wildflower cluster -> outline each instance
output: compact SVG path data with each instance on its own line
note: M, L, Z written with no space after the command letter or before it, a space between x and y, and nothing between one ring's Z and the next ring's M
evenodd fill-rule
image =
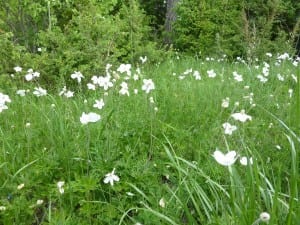
M116 130L120 128L119 121L114 122L116 116L109 117L107 112L115 111L106 109L114 106L118 99L127 103L128 99L143 95L142 100L146 99L147 105L156 112L158 109L156 103L160 96L152 94L159 84L155 83L151 78L147 77L139 67L135 68L130 64L121 64L116 67L108 63L103 73L94 75L83 74L78 70L68 75L73 85L71 89L65 84L59 87L56 96L59 101L50 102L48 106L50 119L60 113L59 103L69 101L72 108L75 104L77 110L66 110L68 116L66 121L67 127L72 132L74 143L70 159L80 163L81 172L74 172L79 174L83 173L88 175L86 179L92 179L91 183L83 179L84 185L77 184L77 175L65 177L65 172L53 175L54 181L51 185L51 199L40 195L35 197L30 204L30 208L47 208L51 206L55 210L59 206L54 198L58 197L58 201L63 201L74 191L77 195L82 208L81 204L89 204L93 201L92 195L97 195L104 190L106 195L114 201L113 194L118 194L117 198L121 200L122 195L133 200L138 199L138 194L133 191L138 190L144 191L134 183L129 190L125 190L132 181L130 177L134 175L119 171L127 166L127 161L122 165L122 161L114 162L125 155L123 150L130 152L132 147L127 145L127 141L112 146L109 138L111 126ZM213 102L213 106L221 120L212 119L216 122L212 132L223 135L228 150L215 148L209 156L211 160L209 163L216 163L231 169L234 164L238 164L250 169L259 164L255 155L240 148L241 144L236 147L230 147L231 142L254 132L247 132L259 122L255 106L259 103L258 94L251 82L259 85L268 85L272 80L298 82L295 75L282 72L276 74L272 73L274 69L271 63L265 62L251 72L255 73L250 83L245 83L249 80L239 67L229 72L211 67L185 68L181 71L172 73L174 79L178 82L190 82L184 87L200 87L196 91L201 90L201 95L208 89L200 90L204 81L215 85L217 80L222 82L219 87L229 92L223 95L209 98L207 102ZM18 100L23 102L30 95L34 95L33 100L39 102L47 95L45 103L52 99L47 90L39 86L37 80L41 75L31 69L25 71L17 65L14 69L17 74L22 75L22 80L35 82L24 82L27 86L14 91ZM33 118L23 117L21 126L25 133L26 141L30 142L32 137L38 137L44 134L41 128L38 132L32 132L35 126ZM153 206L162 211L169 210L172 203L164 193L158 192L157 197ZM162 130L158 129L158 132L164 132L171 128L172 132L178 130L169 120L169 113L165 113L163 118L159 112L156 116L162 124ZM50 154L58 150L54 140L45 140L46 144L39 149L43 155ZM13 178L18 181L14 187L18 193L28 189L29 185L22 176ZM0 112L7 109L11 100L8 95L0 92ZM287 100L293 100L296 93L292 85L285 88L284 92ZM0 205L0 213L7 213L13 203L4 199ZM270 222L270 215L264 211L254 223ZM294 60L285 55L279 55L275 63L280 64L287 60ZM239 87L239 95L232 94L226 85L231 85ZM172 172L168 171L163 177L162 182L171 182ZM282 144L274 143L274 148L278 153L285 149ZM103 150L102 139L107 139L107 144L112 152ZM116 137L128 138L127 129L120 134L116 132ZM202 117L202 105L193 104L200 112L197 116ZM272 129L276 124L266 122L266 129ZM132 136L136 135L134 128L127 126L128 133L133 132ZM140 145L138 141L136 145L148 148L148 140ZM148 164L156 168L158 164L152 159ZM158 126L151 124L151 132L155 133ZM146 63L148 57L139 57L142 64ZM20 167L22 172L30 168L31 164L27 164L30 166ZM5 150L4 154L11 156L11 152ZM276 95L272 91L272 96L266 96L275 99ZM188 103L183 105L182 111L186 114L185 107ZM237 63L246 63L243 59L239 59ZM206 61L215 61L215 58L207 58ZM75 92L77 84L79 87L80 93ZM298 59L293 62L293 66L298 65ZM193 134L198 132L198 128L193 128ZM32 145L28 144L28 156ZM81 95L84 91L88 93L86 97ZM174 94L179 100L179 91ZM190 123L189 116L184 122ZM60 128L64 132L64 122ZM11 125L13 130L19 125ZM210 127L202 132L210 132ZM85 135L90 139L85 143ZM134 219L132 223L141 224ZM122 104L116 104L122 110ZM179 108L177 112L181 110L175 103L175 107ZM72 126L69 126L69 121L72 121ZM144 141L142 135L139 141ZM267 57L274 57L269 53ZM83 142L76 142L77 138ZM49 116L47 111L44 116ZM283 107L276 102L279 107ZM207 110L203 106L203 111ZM71 117L75 115L75 120ZM215 140L210 140L215 144ZM185 145L181 143L177 146ZM161 175L159 173L159 183ZM78 104L77 100L82 101ZM84 199L87 195L88 200ZM52 195L55 192L57 196ZM73 201L77 201L76 197Z
M11 101L11 100L8 95L1 93L0 94L0 113L4 110L8 109L7 105L6 104L6 103L10 103Z
M102 96L95 100L93 107L99 110L103 109L105 105L105 97L109 95L109 91L116 86L119 85L118 91L119 95L124 96L130 96L130 85L136 86L135 82L139 81L142 76L141 71L139 67L134 71L131 64L120 64L116 71L111 70L112 66L111 64L107 64L105 70L105 75L95 75L91 77L91 81L87 83L87 88L92 91L101 90ZM88 112L90 113L83 112L80 118L80 122L83 124L100 121L101 117L98 113L94 112ZM142 79L143 83L141 87L141 90L148 94L155 89L154 82L150 79L146 79ZM79 83L85 77L80 73L76 71L71 75L73 79L77 79ZM136 87L133 91L134 94L138 94L138 90ZM146 57L141 59L142 62L145 63L147 59ZM61 94L65 94L66 89L62 90ZM133 85L128 83L133 81Z

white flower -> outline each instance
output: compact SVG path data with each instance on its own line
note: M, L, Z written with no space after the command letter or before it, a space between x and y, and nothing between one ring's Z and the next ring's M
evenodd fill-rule
M131 64L121 64L117 70L117 71L121 73L125 73L126 72L129 77L131 74Z
M113 186L115 181L118 182L120 180L118 176L116 175L115 174L115 167L112 172L105 175L105 177L103 181L105 184L110 183L111 186Z
M64 181L59 181L57 184L58 192L59 190L60 194L63 194L64 192L64 188L63 187L65 183Z
M25 184L23 183L17 186L18 191L19 189L20 191L23 187L24 189Z
M212 69L213 70L209 70L207 71L208 77L212 78L216 77L216 74L214 70Z
M33 78L33 74L31 73L29 73L25 75L26 82L27 81L31 81Z
M26 95L26 90L17 90L16 93L18 95L22 96L22 97Z
M226 97L226 98L222 100L222 102L221 106L224 108L228 108L229 106L229 97Z
M266 56L271 57L272 57L272 54L270 53L266 53Z
M94 77L93 75L91 79L93 84L95 85L99 85L101 81L100 77L98 77L94 75Z
M183 72L183 75L187 75L193 72L193 71L192 67L191 69L187 69L187 70Z
M293 89L289 89L288 91L290 99L292 97L293 93Z
M149 102L153 104L154 103L154 99L151 95L151 97L149 97Z
M284 81L284 77L280 74L278 72L277 77L279 81Z
M242 82L243 80L243 79L242 75L238 74L235 70L233 73L234 79L238 82Z
M122 82L121 85L121 90L118 92L122 95L126 95L129 96L128 86L126 82Z
M14 67L15 72L21 72L22 70L23 69L19 66L15 66L17 67Z
M265 77L269 76L269 67L263 67L263 71L262 72Z
M139 78L139 75L138 74L135 74L134 73L133 78L136 82Z
M36 205L41 205L45 202L41 199L38 199L36 203Z
M161 198L159 201L159 206L162 206L160 207L165 208L166 203L165 202L164 198Z
M112 65L108 63L107 65L106 63L106 68L105 71L106 69L106 74L109 74L109 70L112 66Z
M194 78L197 80L201 80L201 76L199 72L200 71L195 70L193 73Z
M96 122L100 120L101 118L101 116L99 114L91 112L87 114L84 112L83 112L80 118L80 122L83 124L87 124L91 122Z
M102 109L103 108L105 104L103 99L98 99L100 100L95 100L95 104L92 106L95 108Z
M223 123L222 125L224 129L224 133L230 135L232 135L233 131L237 130L237 127L234 125L229 124L231 123L225 122L227 123Z
M68 98L70 98L74 96L74 92L73 92L69 90L68 91L65 85L62 90L59 94L60 96L63 95Z
M6 207L4 206L0 206L0 211L5 211L6 209Z
M240 158L240 161L241 165L245 165L244 166L248 165L248 162L251 166L253 163L253 159L251 156L248 160L248 158L244 156Z
M81 83L81 79L84 78L83 74L79 71L75 71L73 72L75 73L71 74L71 78L73 79L77 79L77 82L80 83Z
M230 116L232 117L236 120L240 121L241 122L247 122L245 121L250 120L251 122L252 118L251 116L246 114L245 111L246 110L241 110L241 112L239 113L235 113Z
M11 100L9 96L2 93L0 93L0 105L1 103L4 104L7 102L9 102L10 104Z
M26 72L28 72L25 76L25 80L28 81L30 81L35 78L40 76L40 73L38 72L34 72L33 69L30 69Z
M292 63L296 68L298 65L298 61L293 61Z
M291 74L292 79L297 83L298 82L297 78L298 77L293 74Z
M143 83L142 90L144 90L147 94L151 92L150 91L155 89L155 86L152 80L153 79L143 79Z
M142 57L142 55L139 59L141 60L142 64L144 64L147 60L147 56Z
M110 80L110 76L106 76L106 77L101 76L99 77L98 78L98 84L99 86L104 88L104 90L107 90L111 87L113 87L113 84Z
M96 90L96 86L94 84L88 83L87 86L89 90Z
M5 110L9 108L4 104L1 104L0 102L0 111L1 113L4 109Z
M35 87L33 93L35 95L38 97L43 96L47 94L47 90L44 89L40 87Z
M235 162L237 158L237 153L235 151L231 151L225 154L224 154L217 149L214 153L213 156L218 163L224 166L230 166L235 163Z
M289 54L288 53L284 53L284 54L278 56L277 59L282 60L288 59L289 58Z
M64 94L65 93L67 89L66 90L66 86L64 86L62 90L59 94L60 96Z
M8 95L7 95L0 93L0 113L4 110L8 109L8 107L6 105L7 101L9 103L10 101L11 103L11 101Z
M262 212L260 215L260 217L259 217L262 222L268 222L270 219L270 214L266 212Z
M270 66L267 62L263 62L265 68L270 68Z
M261 75L257 75L257 78L261 81L259 82L265 83L269 80L265 77Z
M33 77L35 78L36 77L40 77L40 73L38 72L33 72Z
M74 92L73 92L69 90L65 93L64 92L64 96L67 98L70 98L74 96Z

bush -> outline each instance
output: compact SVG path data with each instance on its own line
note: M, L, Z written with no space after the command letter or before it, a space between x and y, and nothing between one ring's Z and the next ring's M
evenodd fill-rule
M147 18L136 0L120 1L89 1L81 2L83 1L72 0L74 1L48 2L48 22L43 28L39 29L37 33L30 42L33 45L27 46L27 52L23 54L19 63L21 67L32 68L47 76L42 76L45 83L55 84L58 80L67 82L71 73L78 70L89 76L96 74L101 74L104 70L107 63L113 64L118 61L129 62L133 63L141 56L147 55L149 58L158 59L159 55L154 42L149 41L150 30L148 24ZM16 65L7 65L4 71L7 73ZM40 18L47 19L46 17L38 16L32 18ZM16 63L14 59L10 59L10 63ZM41 25L41 20L36 23ZM30 25L35 26L36 22ZM44 11L36 11L42 12L43 16ZM15 35L19 35L17 31ZM24 44L21 40L20 44ZM40 47L42 51L38 51Z
M225 54L231 58L235 58L238 56L243 56L251 60L257 57L261 57L267 52L276 52L293 51L297 20L296 12L300 10L300 6L292 1L268 1L263 4L259 1L253 1L245 3L235 0L222 1L220 0L214 2L198 0L198 1L187 0L179 2L177 6L177 12L178 18L174 25L174 43L176 48L182 51L204 55L214 55L218 56Z

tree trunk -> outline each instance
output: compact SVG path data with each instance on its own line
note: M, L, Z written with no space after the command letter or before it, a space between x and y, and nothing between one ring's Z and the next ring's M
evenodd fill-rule
M167 45L171 45L172 43L172 39L173 23L174 23L176 19L176 15L175 8L176 5L179 0L167 0L167 10L166 14L165 29L166 34L165 37L165 42Z

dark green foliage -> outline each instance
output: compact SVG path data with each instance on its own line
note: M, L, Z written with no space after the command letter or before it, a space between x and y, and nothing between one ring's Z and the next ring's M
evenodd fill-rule
M22 33L23 28L19 28L19 22L12 12L11 14L12 19L8 19L7 23L12 22L9 26L3 26L4 32L13 30L13 35L10 40L6 38L7 41L1 41L0 45L5 45L4 51L6 52L18 44L27 49L27 53L23 53L19 62L13 58L9 60L13 65L9 65L1 72L7 74L12 71L13 66L17 63L22 67L33 68L47 75L44 82L52 84L61 79L65 80L76 70L80 70L84 75L89 76L96 74L101 74L107 63L113 64L117 61L129 62L133 63L141 56L147 55L153 59L157 58L156 43L149 41L150 30L146 16L140 8L138 2L134 0L122 1L80 1L75 0L55 2L49 1L46 5L36 3L36 15L31 13L26 14L27 22L23 29L29 32L29 33ZM30 7L24 3L15 6L15 8L20 7L27 13ZM5 14L0 14L4 22L5 20ZM30 30L35 29L34 34L30 34ZM36 51L39 47L43 50L40 52ZM14 9L14 5L10 5L11 9ZM3 1L1 5L7 5ZM24 40L18 37L23 36Z
M175 23L174 36L174 40L175 47L183 51L194 53L200 53L205 56L208 55L220 55L224 53L230 57L243 56L251 59L261 56L268 51L273 52L291 51L294 46L294 40L299 34L299 4L294 1L279 1L271 0L263 2L259 1L241 1L231 0L223 1L219 0L215 1L204 1L200 0L196 1L186 0L180 2L177 6L178 19Z
M174 34L175 38L175 47L182 50L203 55L226 54L230 56L239 55L243 54L243 47L241 44L241 40L243 37L240 31L241 30L242 22L238 20L240 16L239 11L241 7L240 4L236 4L232 1L215 1L213 5L210 1L188 1L190 0L180 2L177 7L178 18L175 24Z
M153 32L152 37L157 40L161 40L163 32L165 22L166 12L166 1L162 0L140 0L140 3L143 8L148 16L150 20L150 24L152 28Z
M47 1L38 0L33 2L29 0L20 1L10 0L0 0L0 29L4 32L12 32L13 34L12 41L21 45L25 47L31 51L36 51L36 45L37 33L42 29L46 29L51 18L48 18L47 14L48 10Z
M250 2L245 2L242 9L244 24L244 30L245 42L248 48L247 53L248 57L260 56L267 51L274 52L292 51L294 38L295 34L293 30L297 24L298 19L296 14L297 8L300 9L293 1L275 1L270 0L263 4L258 1Z

